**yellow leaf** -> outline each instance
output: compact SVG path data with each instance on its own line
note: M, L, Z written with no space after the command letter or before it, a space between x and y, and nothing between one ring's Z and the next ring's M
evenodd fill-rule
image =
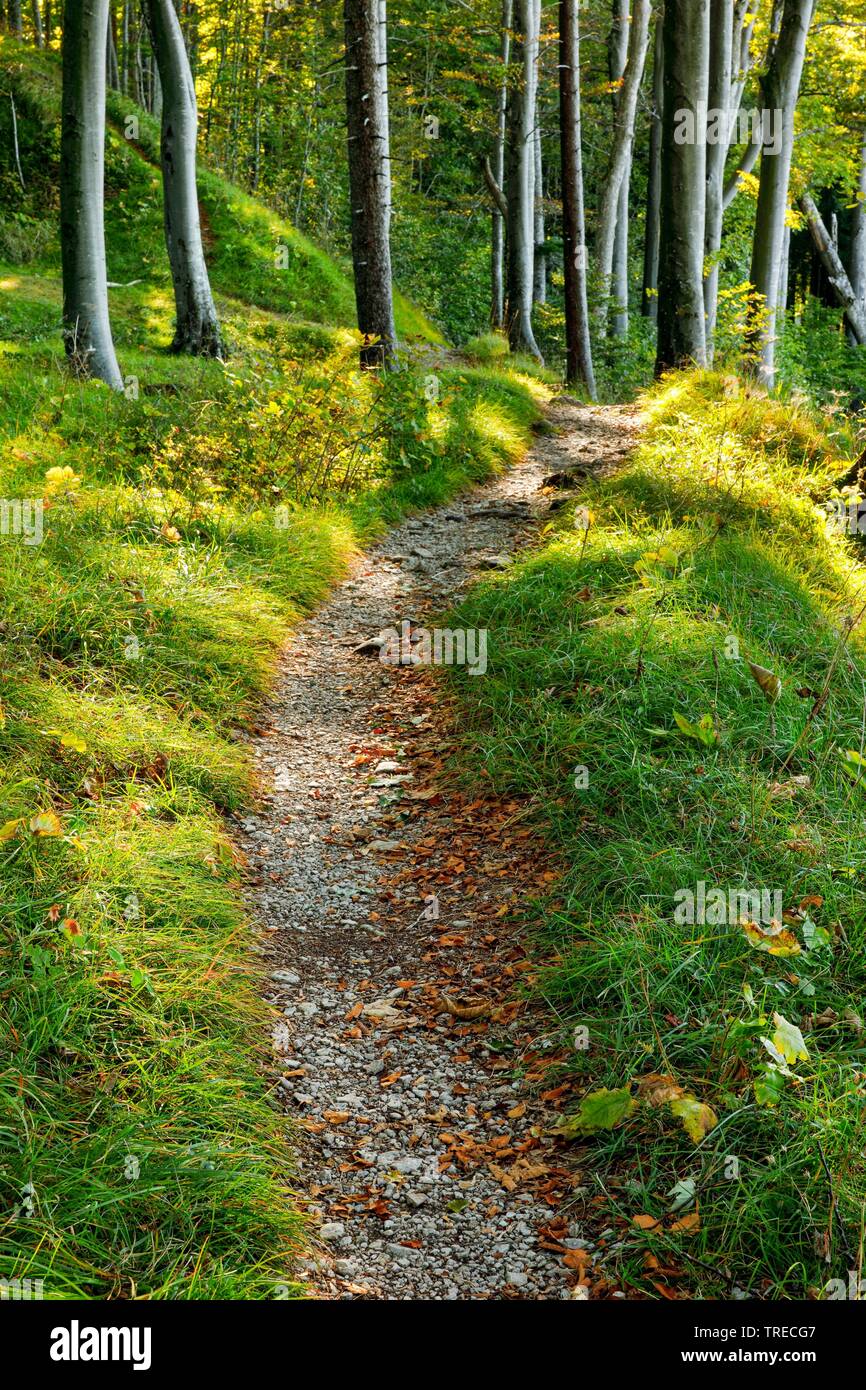
M38 838L54 838L61 837L63 833L62 825L57 815L52 810L35 814L30 821L30 829Z
M19 828L23 823L22 819L7 821L0 829L0 843L13 839Z
M693 1142L697 1144L713 1129L718 1122L715 1114L709 1106L697 1100L694 1096L686 1095L669 1103L671 1112L682 1121L683 1125Z

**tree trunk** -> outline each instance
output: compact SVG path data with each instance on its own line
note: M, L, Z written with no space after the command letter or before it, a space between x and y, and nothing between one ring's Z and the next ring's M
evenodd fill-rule
M648 48L652 0L635 0L629 36L628 58L617 106L613 148L607 177L600 204L597 246L601 299L599 314L601 331L605 333L611 292L616 231L617 224L623 222L620 198L630 165L634 139L637 104ZM627 284L624 303L621 307L627 308Z
M106 74L108 86L113 90L120 90L120 78L117 53L114 9L111 5L109 13L109 21L106 54Z
M8 0L7 12L8 16L8 26L11 33L20 38L23 36L22 9L21 0Z
M45 48L45 39L43 27L40 0L31 0L31 16L34 29L34 35L36 46L40 49Z
M497 113L497 132L494 152L493 175L499 188L503 189L505 173L505 154L506 120L508 101L508 68L510 57L513 0L502 0L502 34L501 45L502 79L499 90ZM504 267L505 235L505 220L499 207L495 206L492 213L491 324L496 330L504 327L505 300Z
M809 194L803 194L799 200L799 206L806 218L813 241L836 297L843 310L856 342L861 345L866 344L866 303L858 298L839 257L838 252L814 202Z
M195 92L180 23L171 0L147 0L147 11L163 95L161 159L163 177L165 237L174 286L176 310L176 332L170 351L200 356L223 357L223 345L203 251L196 177L196 150L198 119Z
M108 25L108 0L65 0L63 23L63 74L60 190L64 339L71 370L81 377L95 376L116 390L123 391L123 381L113 345L108 305L104 227L105 62Z
M706 172L706 111L709 77L709 0L666 0L664 23L665 100L662 141L661 236L659 283L658 339L656 373L693 364L706 367L706 346L703 291L704 219Z
M590 333L587 288L587 259L585 242L579 51L580 38L579 19L581 0L559 0L560 51L559 56L560 128L562 181L566 335L566 380L569 385L584 384L591 399L596 400Z
M750 309L747 336L747 363L766 387L771 390L775 383L775 332L779 282L794 142L794 120L809 30L816 0L786 0L779 36L764 84L764 105L781 123L781 134L776 151L768 141L763 148L750 277L755 297Z
M658 287L660 215L662 117L664 100L664 52L662 15L657 15L654 48L654 66L646 218L643 282L641 310L643 316L656 321L658 310Z
M384 5L378 0L344 0L346 47L346 86L353 263L359 328L365 339L360 362L366 368L395 366L396 332L394 321L390 242L390 157Z
M546 256L543 249L545 240L545 219L543 201L543 171L541 134L540 123L537 117L534 138L534 182L535 192L534 237L535 246L534 263L533 299L535 304L545 304L547 297L547 271Z
M628 167L623 178L616 210L616 225L613 248L611 294L616 306L613 322L614 337L628 336L628 315L629 199L631 155L629 155ZM619 85L623 81L628 59L630 12L630 0L613 0L613 22L608 41L608 68L611 84L618 84L613 88L612 99L615 125L619 108L621 89Z
M866 316L866 131L864 133L856 203L852 218L852 232L850 258L850 279L854 295L863 307L864 316ZM849 324L848 329L850 339L855 337Z
M732 127L733 37L733 0L710 0L710 65L708 104L713 115L711 127L708 131L706 187L705 263L708 267L704 287L708 363L712 363L718 298L719 262L722 241L724 180L725 166Z
M536 115L538 36L536 25L539 13L534 0L515 0L514 32L519 44L522 69L521 81L509 93L507 169L508 209L507 247L508 251L508 283L507 328L512 351L528 353L542 361L534 335L532 323L532 302L534 263L534 135Z
M739 51L739 68L734 77L731 107L734 114L739 112L748 76L752 66L751 45L755 24L755 14L750 12L754 8L752 0L735 0L733 51L735 67ZM741 185L741 175L749 175L754 168L761 150L761 140L759 136L750 140L739 166L725 183L723 197L723 211L727 211L739 193ZM782 0L775 0L770 22L770 34L764 65L765 72L769 67L776 44L781 17ZM729 156L733 145L733 138L736 128L733 124L728 150Z

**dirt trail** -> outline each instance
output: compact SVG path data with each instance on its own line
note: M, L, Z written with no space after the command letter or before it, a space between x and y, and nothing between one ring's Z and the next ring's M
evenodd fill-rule
M509 914L543 867L516 805L468 800L441 778L442 751L451 727L446 694L428 669L390 666L353 650L370 636L448 609L483 568L503 566L509 553L531 542L559 494L542 486L544 477L575 466L594 472L615 465L633 445L639 417L630 408L587 407L562 397L549 413L550 426L521 465L447 506L407 521L356 562L347 580L296 634L286 655L266 734L254 746L266 798L261 813L243 820L243 846L251 863L271 1000L281 1014L273 1039L279 1091L287 1110L301 1123L300 1200L320 1223L316 1258L302 1274L323 1299L582 1298L585 1267L598 1260L597 1235L582 1218L580 1177L538 1127L548 1105L526 1081L545 1045L545 1019L528 1011L515 988L527 963Z

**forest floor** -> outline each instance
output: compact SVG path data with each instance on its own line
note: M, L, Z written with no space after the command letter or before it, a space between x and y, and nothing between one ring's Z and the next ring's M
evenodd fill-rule
M518 801L467 793L446 763L453 741L455 710L447 689L426 666L392 666L356 648L406 619L432 630L482 571L508 567L511 553L532 544L562 495L543 481L563 468L603 475L627 454L641 420L633 407L587 407L563 397L551 409L549 426L521 465L448 505L410 519L356 561L349 576L292 639L255 753L266 794L260 812L242 819L244 849L251 863L270 1001L279 1012L273 1040L280 1098L303 1127L298 1153L300 1201L318 1226L308 1278L320 1298L582 1298L586 1267L595 1264L594 1297L606 1235L573 1218L582 1178L557 1140L545 1131L544 1057L549 1014L526 1001L520 979L530 967L513 916L522 897L555 877Z

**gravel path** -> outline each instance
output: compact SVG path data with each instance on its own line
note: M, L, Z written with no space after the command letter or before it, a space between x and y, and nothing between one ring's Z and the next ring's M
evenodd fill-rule
M453 725L447 693L427 668L389 665L356 647L380 632L449 608L483 568L505 567L510 552L535 540L540 519L565 495L542 482L563 469L594 471L615 464L631 446L639 418L629 409L586 407L561 397L549 414L550 427L520 466L445 507L407 521L353 565L350 575L291 641L263 733L254 747L264 793L261 812L241 823L268 977L268 997L280 1014L273 1036L278 1093L300 1127L299 1199L319 1226L303 1276L320 1299L584 1298L602 1251L581 1200L581 1175L545 1129L544 1054L549 1017L532 1015L516 988L529 964L510 916L521 892L544 872L544 856L520 821L521 806L467 799L442 777L442 760Z

